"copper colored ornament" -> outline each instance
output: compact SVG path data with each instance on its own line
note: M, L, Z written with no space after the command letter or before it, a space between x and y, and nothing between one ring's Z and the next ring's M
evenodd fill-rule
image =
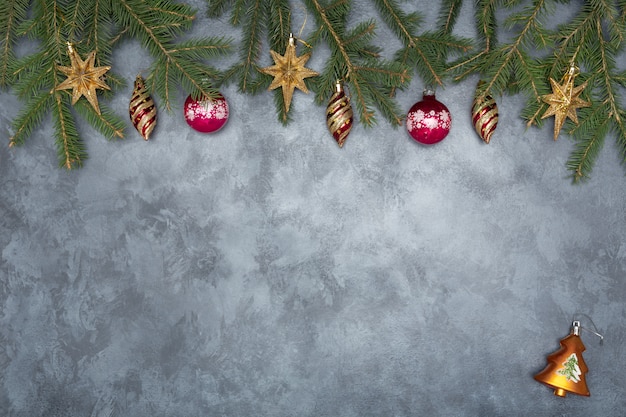
M341 149L352 128L353 122L353 111L348 97L346 94L340 81L337 81L335 92L331 97L326 110L327 124L329 130Z
M67 79L57 86L56 85L55 91L62 90L72 89L72 105L76 104L80 97L85 96L96 112L101 114L96 93L96 89L103 89L110 90L110 88L102 79L105 73L110 70L110 66L95 67L95 61L96 51L91 52L84 61L81 58L71 43L67 44L71 67L57 65L57 69L66 75Z
M311 56L311 53L307 53L301 56L296 56L296 48L295 39L291 33L289 38L284 57L272 50L270 52L275 64L271 66L263 68L259 71L275 77L267 90L272 90L281 87L285 106L285 111L289 113L289 110L295 88L299 89L305 93L309 92L304 80L306 78L319 75L317 72L305 67L304 66Z
M586 396L590 395L586 382L585 376L588 370L581 353L586 349L579 336L580 322L574 321L573 326L572 333L560 341L561 348L547 357L548 363L546 367L541 372L534 376L534 379L546 385L554 390L554 394L561 397L565 397L568 392L579 395Z
M485 143L490 144L491 137L497 126L499 114L496 102L491 95L486 92L482 96L478 93L479 87L485 82L481 80L478 84L477 89L477 93L474 99L472 109L472 121L477 133Z
M580 108L592 106L590 102L581 99L579 96L587 85L587 81L577 87L574 87L574 80L580 71L576 66L571 65L569 70L564 76L562 80L562 84L558 84L554 79L550 78L550 82L552 87L553 92L541 97L544 102L550 105L541 118L544 119L551 116L555 116L554 135L554 140L556 140L561 130L566 118L570 118L577 125L578 121L576 110Z
M148 140L151 133L156 125L157 112L155 104L152 98L148 93L143 78L138 74L134 83L134 88L131 100L129 106L129 113L132 123L144 140Z

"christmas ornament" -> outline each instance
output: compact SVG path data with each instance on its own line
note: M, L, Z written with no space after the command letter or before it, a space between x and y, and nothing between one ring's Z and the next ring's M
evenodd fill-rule
M335 92L331 97L326 110L327 124L329 130L341 149L352 128L353 120L353 113L349 98L345 93L342 85L340 81L336 81Z
M111 67L110 66L94 67L96 51L92 51L83 62L72 44L68 42L67 44L69 57L72 65L69 67L57 65L57 69L67 75L67 79L60 84L55 89L56 91L61 90L72 89L72 106L76 103L81 96L85 96L96 112L100 115L100 111L96 94L96 89L110 89L101 78Z
M217 99L207 98L196 100L189 95L184 104L184 116L189 126L198 131L204 133L211 133L220 130L226 123L229 117L229 107L227 102L223 95L218 93Z
M134 88L131 100L129 106L129 113L131 121L136 129L145 140L148 140L151 133L156 125L156 116L157 112L155 104L152 98L148 93L143 79L141 75L138 75L134 83Z
M448 135L451 124L451 115L447 107L436 99L433 90L425 90L423 94L423 99L412 106L407 115L406 126L408 133L418 142L425 144L433 144L441 141Z
M498 110L496 102L491 95L486 92L482 96L478 93L480 86L484 84L484 81L480 80L478 84L477 89L472 108L472 121L477 133L485 143L490 144L491 137L497 126L498 120Z
M284 57L274 51L270 50L273 59L276 64L260 69L264 73L275 77L267 90L272 90L281 87L285 104L285 109L288 113L295 87L299 89L305 93L309 92L304 81L305 78L317 76L317 72L304 67L304 66L311 56L311 52L298 57L296 55L296 50L295 39L291 33Z
M554 394L561 397L565 397L568 392L579 395L587 396L591 395L586 384L585 376L588 370L581 353L586 350L579 335L580 321L574 321L571 334L560 341L561 348L547 357L548 363L544 370L534 376L534 379L545 384L554 389Z
M554 135L554 140L556 140L567 117L569 117L574 123L578 124L576 109L591 106L591 103L578 97L587 85L587 81L577 87L574 87L574 79L580 72L578 68L572 65L569 70L564 76L560 86L552 77L550 80L553 92L541 97L544 102L550 105L541 118L544 119L551 116L555 116Z

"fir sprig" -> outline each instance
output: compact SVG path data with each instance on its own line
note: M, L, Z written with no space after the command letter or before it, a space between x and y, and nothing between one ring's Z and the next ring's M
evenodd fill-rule
M575 182L588 179L608 135L616 136L618 146L623 160L626 153L626 127L620 91L624 88L621 81L621 72L617 69L616 58L624 49L626 30L620 17L624 15L624 9L616 7L613 2L601 0L582 4L571 20L560 25L553 31L548 34L549 40L546 45L552 46L553 54L541 60L541 76L536 89L523 88L532 93L528 102L522 113L529 125L542 123L540 116L544 113L546 106L541 100L541 96L550 92L544 80L551 78L559 80L568 67L573 64L581 66L580 82L588 82L588 87L584 93L591 102L593 107L579 111L579 125L567 123L569 133L573 135L575 146L567 162L567 166Z
M240 61L225 71L223 79L224 82L236 81L240 91L246 93L256 93L261 85L259 79L258 64L263 36L266 26L265 22L267 17L266 11L273 3L266 5L265 0L236 0L234 4L230 20L233 26L242 28L242 38L238 50ZM227 12L227 2L220 0L208 0L208 16L213 17L219 17Z
M522 85L533 90L534 95L538 96L536 84L545 83L545 78L541 72L537 70L537 64L528 50L545 46L546 42L536 45L534 41L538 39L545 39L542 28L540 18L546 6L546 0L535 0L531 6L525 8L520 12L511 14L506 21L506 26L511 27L522 24L511 41L498 45L496 35L497 22L495 16L494 3L487 1L478 3L485 7L477 12L477 30L484 43L484 49L478 53L463 57L450 65L449 70L455 74L455 81L459 81L470 75L479 74L485 82L479 93L479 97L483 97L487 94L501 95L513 85Z
M415 69L425 85L432 86L443 86L447 64L446 60L449 54L468 52L472 47L472 41L451 34L453 21L458 13L458 2L449 5L448 13L442 23L441 29L435 32L425 32L418 35L418 30L424 19L421 15L415 12L411 13L405 13L396 0L372 0L381 17L402 43L403 47L397 51L395 60Z
M576 181L589 177L607 137L616 136L619 155L626 162L626 115L622 95L626 85L626 71L618 67L618 59L623 55L626 36L626 0L479 0L473 2L476 25L476 39L472 41L454 35L454 28L464 0L441 0L436 30L422 31L423 15L406 12L398 0L371 0L372 6L399 41L400 47L395 51L385 51L391 60L381 59L382 46L377 41L377 19L354 22L348 18L355 0L302 0L307 16L312 16L315 24L307 38L299 47L314 52L320 46L327 47L330 55L319 76L308 80L317 104L324 104L338 79L346 82L360 122L367 126L375 124L377 111L393 126L401 125L403 117L393 97L394 90L405 87L415 73L425 85L445 85L447 80L459 81L476 75L485 81L476 95L521 94L529 98L521 115L531 125L542 125L546 106L541 97L551 92L549 79L559 80L572 64L581 69L577 83L588 82L588 87L582 94L584 100L593 102L591 107L579 109L579 125L567 121L563 132L571 134L575 144L567 165ZM264 47L283 53L289 38L293 5L287 0L207 0L208 15L214 18L230 12L230 23L241 30L237 61L223 73L208 63L229 53L232 41L220 35L176 41L191 29L196 11L187 5L169 0L6 0L0 3L0 87L10 87L26 103L14 121L10 146L21 145L48 114L52 114L60 164L68 169L81 165L87 156L74 119L78 114L108 138L120 138L126 123L104 105L100 115L82 100L72 107L67 92L55 90L63 78L56 66L68 64L66 41L74 43L81 56L96 50L97 66L110 66L113 48L120 39L137 38L153 57L146 84L163 102L165 108L171 109L181 89L197 98L216 96L219 84L228 81L236 82L241 93L256 94L269 85L271 77L259 71ZM22 36L36 40L34 52L17 57L13 48ZM105 78L112 91L99 92L106 100L125 82L110 70ZM290 122L279 89L273 92L279 121ZM575 8L571 16L554 28L555 10L564 7Z
M27 12L29 7L29 0L6 0L0 3L0 87L5 87L11 84L13 77L11 64L16 59L13 47L17 40L19 27L26 19Z
M119 17L122 25L129 28L129 36L140 38L150 53L156 58L147 81L150 90L154 90L163 101L166 109L171 110L171 104L175 97L180 85L195 98L216 98L219 94L214 84L219 75L217 70L206 65L201 61L229 53L230 41L219 37L194 40L179 44L172 43L172 38L189 29L195 13L189 6L158 1L156 8L141 0L115 0L113 10L114 14Z
M313 81L317 102L322 104L333 90L336 80L344 80L348 85L361 122L366 126L371 126L376 123L374 107L394 126L401 125L403 117L397 104L391 96L392 89L404 87L410 80L410 74L406 66L402 63L382 60L379 54L379 48L371 44L375 34L375 22L372 20L361 22L351 29L347 29L347 18L350 10L349 3L343 0L337 0L323 5L320 0L305 0L306 6L314 15L318 28L310 37L310 44L316 45L323 41L329 46L331 55L321 75Z
M26 100L26 105L14 121L9 146L21 145L48 114L52 114L59 164L67 169L81 166L87 155L75 121L75 113L80 115L106 138L122 138L126 122L103 104L101 113L97 112L81 98L73 107L66 92L55 90L63 78L57 67L68 63L66 42L71 42L83 57L90 51L96 51L96 66L109 66L113 43L124 37L138 38L155 58L149 78L153 89L162 99L166 108L170 108L179 87L195 97L213 97L218 93L213 84L218 83L221 75L218 70L209 66L206 61L229 53L230 41L223 37L208 37L175 43L175 38L189 30L195 17L195 11L188 6L165 0L78 0L72 1L12 0L0 6L0 86L11 85L21 99ZM41 42L34 52L18 59L12 50L20 36L28 36ZM110 71L106 76L107 83L113 91L125 82ZM103 97L111 95L104 90Z

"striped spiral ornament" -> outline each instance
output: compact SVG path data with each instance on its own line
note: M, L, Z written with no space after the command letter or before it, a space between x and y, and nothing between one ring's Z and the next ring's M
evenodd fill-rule
M353 120L353 112L349 98L346 94L340 81L337 81L335 91L330 99L326 110L327 124L329 131L333 136L340 148L342 147L352 128Z
M485 143L490 144L491 137L497 126L499 114L496 102L491 95L487 93L482 96L479 93L480 87L485 82L481 80L478 84L477 89L472 108L472 121L477 133Z
M148 93L143 79L141 75L138 75L134 83L134 88L131 100L129 106L129 112L130 118L134 126L141 136L147 141L156 124L156 116L157 112L155 104L152 98Z

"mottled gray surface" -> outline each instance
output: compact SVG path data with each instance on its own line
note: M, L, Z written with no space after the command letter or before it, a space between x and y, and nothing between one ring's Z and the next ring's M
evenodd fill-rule
M341 150L325 130L324 109L313 104L312 97L297 92L292 107L294 123L284 129L266 105L272 95L243 96L230 87L223 90L231 106L231 119L217 135L203 135L188 129L178 108L172 116L162 112L153 138L148 144L129 128L126 141L108 142L82 123L90 158L83 169L68 173L58 168L49 120L19 149L0 146L0 414L16 417L55 416L113 417L264 416L623 416L626 412L625 386L626 203L624 171L612 141L607 142L591 180L583 186L572 186L564 166L573 144L565 137L553 142L551 127L527 130L519 116L522 97L499 97L500 124L490 145L484 145L471 129L469 114L476 78L436 92L453 114L453 129L446 140L432 148L414 144L403 129L394 130L383 122L368 131L358 124ZM607 337L602 347L591 333L582 333L591 398L570 395L563 400L532 379L568 332L576 314L589 327L588 314ZM149 66L149 58L135 42L117 48L115 70L129 80L129 86L108 104L125 117L134 76ZM0 134L6 138L21 104L8 92L1 93ZM422 84L418 78L397 98L406 111L421 97ZM229 26L204 19L201 2L195 33L213 34ZM309 61L310 68L322 68L322 52Z

